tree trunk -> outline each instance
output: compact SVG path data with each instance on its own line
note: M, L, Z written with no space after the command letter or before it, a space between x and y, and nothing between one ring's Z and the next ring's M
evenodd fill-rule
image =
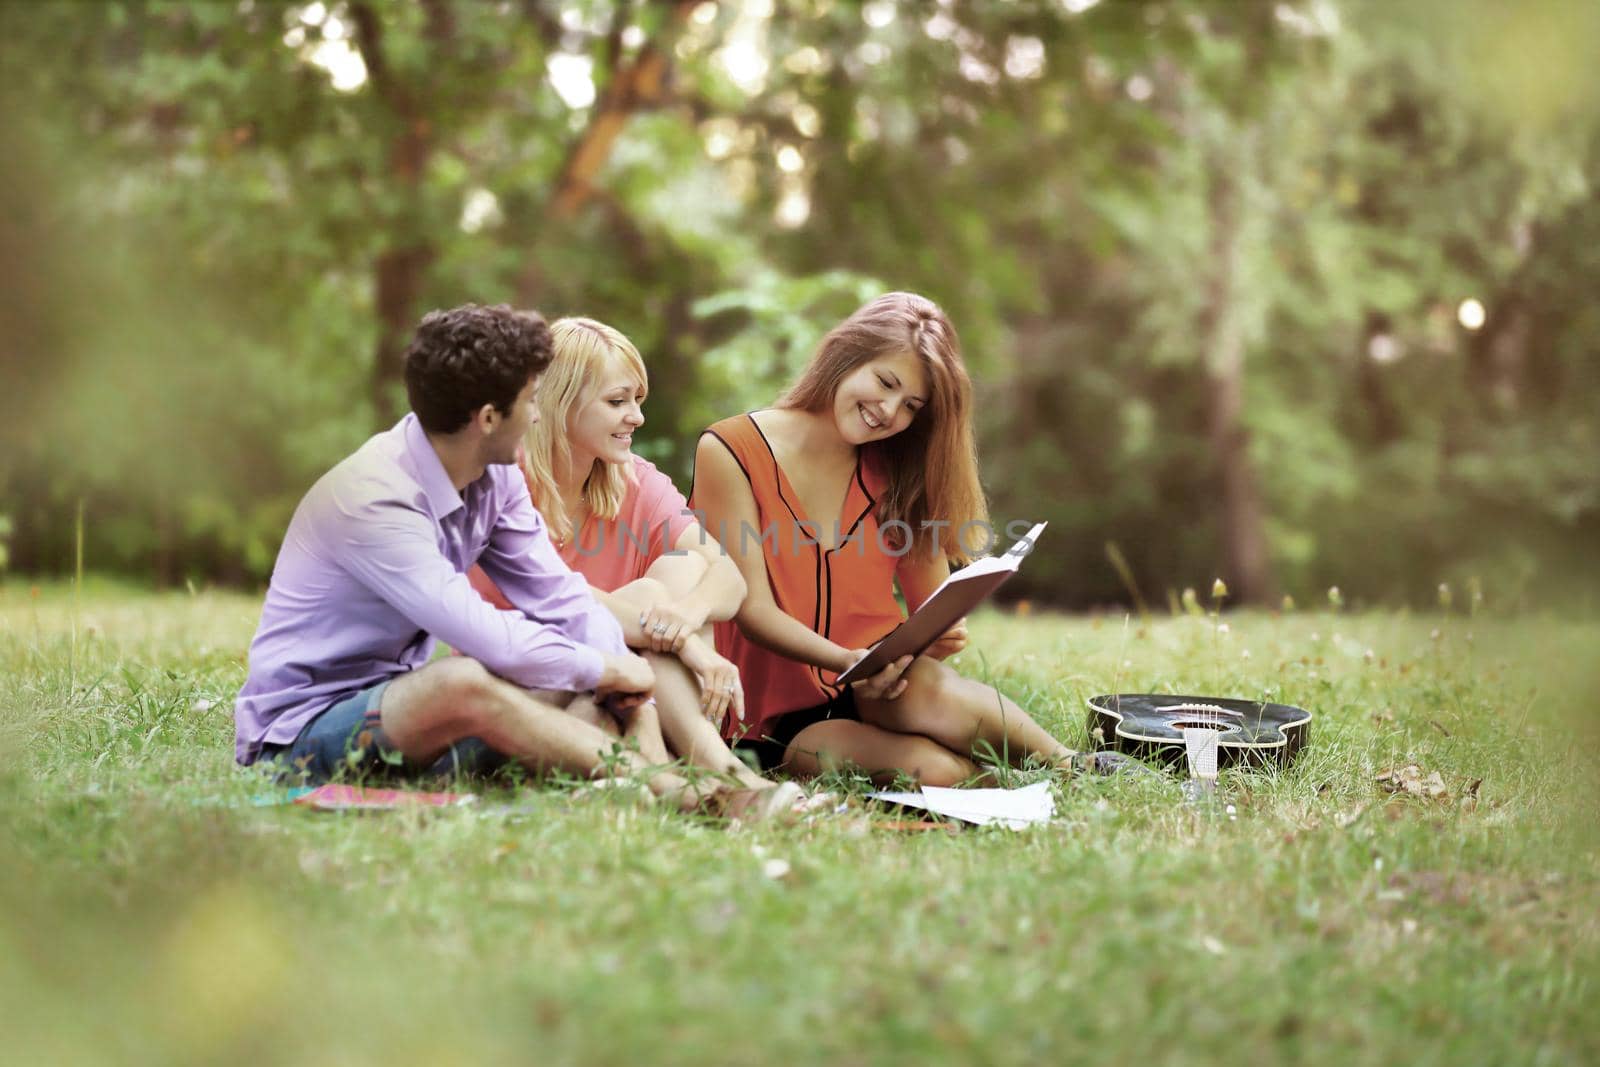
M1210 160L1209 217L1211 231L1205 305L1202 312L1201 335L1208 396L1209 438L1221 485L1221 539L1223 574L1236 601L1244 603L1267 603L1275 599L1276 592L1265 528L1265 509L1256 473L1249 455L1249 435L1243 424L1243 377L1244 347L1237 316L1237 264L1242 192L1233 174L1240 161L1226 158L1219 149Z
M549 220L563 222L572 218L596 193L595 179L610 155L616 141L635 112L659 106L668 98L671 49L688 16L698 4L693 0L674 0L657 37L646 42L628 63L622 63L619 43L612 46L610 74L583 132L569 148L548 201ZM543 275L537 260L529 255L515 283L516 300L524 307L537 304L542 293ZM611 36L620 42L620 25Z
M369 395L379 430L394 423L407 408L395 386L403 381L405 350L415 326L418 301L428 268L434 257L433 250L424 244L407 248L389 249L379 254L375 263L374 274L379 333L374 353Z
M380 19L371 4L359 3L351 5L357 40L375 93L389 111L396 131L389 151L389 188L406 209L397 216L403 221L373 263L378 335L372 362L369 395L378 429L392 424L406 408L396 387L403 379L405 349L415 325L419 301L436 251L426 236L408 229L422 218L422 179L433 150L432 125L416 95L394 74L387 62ZM428 42L441 51L454 29L448 8L435 0L426 4Z

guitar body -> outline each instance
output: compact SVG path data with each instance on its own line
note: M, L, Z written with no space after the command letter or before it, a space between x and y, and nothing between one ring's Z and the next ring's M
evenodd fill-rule
M1144 694L1120 694L1089 697L1088 731L1100 747L1112 748L1140 758L1180 764L1185 758L1184 727L1203 727L1218 730L1218 766L1242 763L1259 766L1271 763L1287 766L1308 739L1312 713L1296 707L1268 702L1195 696Z

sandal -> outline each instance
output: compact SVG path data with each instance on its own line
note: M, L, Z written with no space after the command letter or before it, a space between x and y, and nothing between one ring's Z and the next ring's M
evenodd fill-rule
M791 821L801 813L800 806L805 799L805 792L795 782L783 782L768 788L756 789L737 789L720 792L709 798L703 807L711 814L727 819L750 823L773 821Z
M1108 777L1121 773L1137 776L1155 774L1148 766L1125 754L1108 750L1073 753L1065 767L1068 773L1074 776L1085 773Z

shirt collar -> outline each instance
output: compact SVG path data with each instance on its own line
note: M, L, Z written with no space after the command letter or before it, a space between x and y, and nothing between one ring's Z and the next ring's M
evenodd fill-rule
M441 518L464 506L464 502L452 483L415 413L408 413L400 423L407 454L411 457L418 481L426 496L431 510L436 518Z

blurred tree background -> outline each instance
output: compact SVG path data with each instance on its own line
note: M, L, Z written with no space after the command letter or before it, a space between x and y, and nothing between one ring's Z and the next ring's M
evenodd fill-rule
M877 290L915 289L946 305L979 382L982 461L996 517L1052 521L1050 540L1013 591L1072 607L1165 600L1222 574L1240 599L1267 603L1339 584L1348 600L1431 603L1441 581L1507 605L1588 604L1600 527L1600 192L1600 5L1584 0L1415 2L1200 0L750 0L720 3L449 0L239 3L0 3L0 272L0 542L13 572L70 571L81 503L87 566L172 582L261 583L296 500L322 471L403 410L398 361L413 323L427 309L477 299L601 317L635 339L653 371L642 451L688 484L695 433L716 417L768 403L827 327Z

